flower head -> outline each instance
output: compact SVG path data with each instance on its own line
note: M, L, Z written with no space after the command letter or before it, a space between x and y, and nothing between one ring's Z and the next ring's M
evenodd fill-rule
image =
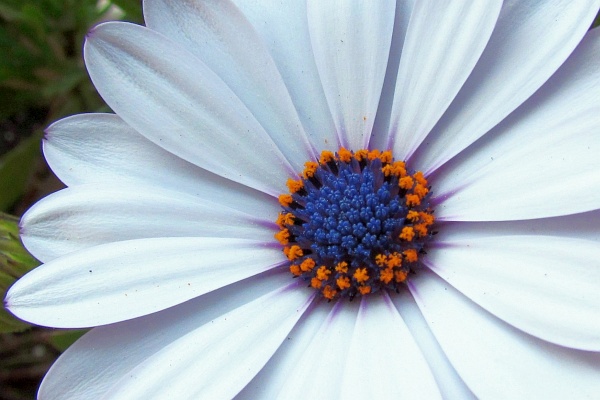
M42 325L58 327L95 327L59 358L40 387L41 398L199 398L440 398L576 398L596 396L600 388L600 286L600 164L599 151L600 32L586 30L600 6L600 1L575 2L471 1L325 1L255 2L239 0L145 0L145 27L119 22L101 24L88 33L84 58L94 85L116 114L81 114L50 125L43 148L47 161L68 188L41 200L22 219L22 238L29 251L45 263L17 282L8 293L5 305L20 318Z

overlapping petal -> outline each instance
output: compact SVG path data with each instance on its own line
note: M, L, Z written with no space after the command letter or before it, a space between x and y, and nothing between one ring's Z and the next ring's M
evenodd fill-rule
M432 270L466 296L493 314L520 329L544 340L568 347L600 352L600 320L596 317L600 312L600 250L597 241L552 236L530 235L492 236L483 238L475 236L454 241L450 238L436 242L435 248L430 251L425 262Z
M392 36L396 2L392 0L373 2L338 0L333 1L307 0L308 22L315 60L326 96L342 146L353 149L365 148L368 144L375 118L385 75Z
M279 194L281 182L301 169L302 165L292 165L247 108L225 83L198 58L162 35L146 28L126 23L112 22L97 26L88 36L84 49L86 64L93 82L104 99L124 121L153 142L183 159L224 177L274 195Z
M289 397L294 395L288 388L289 377L296 374L298 362L325 321L333 305L316 300L299 321L273 356L265 366L239 394L237 399L272 399L278 396ZM307 379L312 379L309 375Z
M409 286L425 318L456 370L478 398L594 398L600 389L599 369L600 353L579 351L555 345L528 335L493 316L478 306L432 272L424 269L410 281Z
M314 292L299 290L296 283L267 294L211 321L164 347L133 369L110 390L121 398L180 398L231 398L240 391L256 374L274 353L309 306L314 296Z
M519 0L505 1L495 29L486 48L476 66L449 108L419 149L412 162L430 173L463 150L501 121L536 91L558 68L569 56L582 38L593 20L600 5L599 0L576 2L565 0L546 0L534 2L526 2Z
M230 89L238 96L292 164L298 167L314 155L290 97L278 71L261 38L249 22L236 6L228 0L214 0L206 1L182 0L176 1L155 0L144 2L144 19L149 28L166 36L179 43L200 59L225 82Z
M424 317L410 291L406 289L400 291L394 295L390 296L398 312L406 323L406 325L428 364L437 384L439 390L444 399L453 399L476 400L476 397L466 385L450 362L428 325Z
M178 237L142 239L108 243L69 254L44 264L28 274L11 287L6 298L7 308L20 318L39 325L70 328L96 326L135 318L168 308L203 294L281 265L281 251L250 239Z
M305 130L310 137L313 144L317 150L324 149L335 151L339 148L338 137L319 76L313 53L309 32L306 10L307 0L285 1L271 1L265 8L263 0L233 0L259 34L270 53L285 83Z
M279 398L297 399L316 398L338 398L340 394L344 368L346 364L347 352L352 339L352 335L358 310L358 303L349 303L341 299L334 306L326 319L322 323L320 328L304 351L301 358L297 361L294 373L288 379L285 386L277 396Z
M570 58L538 92L479 143L455 161L446 166L432 180L436 193L442 199L436 213L444 220L483 221L529 219L564 215L600 209L600 132L597 128L600 123L600 71L597 67L600 54L600 29L589 33Z
M256 215L263 215L262 211L272 200L271 196L219 176L185 161L143 137L115 114L80 114L61 119L46 129L46 137L43 143L44 155L53 172L68 186L90 183L121 183L128 182L139 183L183 192L225 204L237 209L245 207Z
M222 288L163 311L120 323L94 328L66 350L53 365L42 383L38 394L41 399L61 399L102 398L112 393L111 388L133 369L166 346L227 313L289 284L289 272L281 269L262 274Z
M106 243L134 239L168 237L220 237L243 238L267 241L272 241L274 231L269 220L263 220L249 208L242 211L226 206L224 202L209 201L199 197L160 188L135 184L120 185L116 184L93 184L75 186L50 195L32 207L22 218L21 238L29 251L42 261L48 261L71 252ZM268 218L278 212L277 202L262 204L264 211L270 211Z
M430 370L406 325L388 295L384 292L381 296L375 295L362 298L347 357L341 388L341 398L419 399L442 399L437 385Z
M408 159L436 123L453 99L471 72L484 49L495 25L502 3L501 1L491 1L475 2L466 0L441 3L433 0L417 2L411 16L398 70L387 143L386 148L392 148L397 159Z

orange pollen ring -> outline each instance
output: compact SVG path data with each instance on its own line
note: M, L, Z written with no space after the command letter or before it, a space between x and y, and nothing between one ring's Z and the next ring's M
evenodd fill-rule
M431 190L423 173L409 170L404 162L394 160L391 151L361 149L354 152L341 147L338 152L323 151L318 160L307 161L301 174L285 182L290 192L279 195L279 201L282 209L276 221L279 231L273 236L282 245L292 275L305 281L307 285L319 290L324 298L332 300L342 297L352 298L384 290L398 291L404 285L410 274L419 269L427 242L432 238L435 219L429 201Z

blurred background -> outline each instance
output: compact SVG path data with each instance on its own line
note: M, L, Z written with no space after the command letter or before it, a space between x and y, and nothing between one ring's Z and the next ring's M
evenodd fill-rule
M96 92L89 79L83 63L82 46L86 32L94 25L105 20L125 20L142 24L141 0L0 0L0 294L3 299L8 287L19 277L39 264L22 247L18 238L18 221L23 212L38 199L63 187L46 165L39 149L44 128L54 121L68 115L84 112L110 111ZM33 327L11 317L4 309L0 307L0 400L33 399L42 378L57 356L84 332ZM593 26L599 26L600 20L598 16Z

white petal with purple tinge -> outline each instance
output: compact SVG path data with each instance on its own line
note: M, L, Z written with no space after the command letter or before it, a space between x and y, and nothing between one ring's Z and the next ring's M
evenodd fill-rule
M209 200L221 202L234 208L247 207L255 213L261 213L263 204L268 204L273 200L271 196L211 173L184 160L167 151L145 138L115 114L79 114L62 119L52 124L46 131L46 139L43 143L44 155L53 172L68 186L89 183L135 182L188 193Z
M282 289L272 292L215 319L166 346L145 360L126 375L111 390L117 397L125 399L144 398L232 398L255 376L278 348L311 303L315 293L311 291L298 290L298 285L294 283Z
M457 371L478 398L525 399L594 399L600 390L600 353L579 351L551 344L522 332L493 316L467 298L432 272L424 269L411 279L410 288L430 327Z
M265 271L281 264L281 251L253 240L222 238L151 238L109 243L72 253L38 267L22 278L10 288L6 298L7 308L20 318L39 325L68 328L98 326L134 318L165 309L211 291Z
M297 363L293 374L289 376L286 384L276 398L295 399L301 400L306 399L326 399L339 398L345 365L356 319L358 310L358 302L349 303L346 299L340 299L335 305L317 332Z
M45 262L71 252L105 243L134 239L158 237L224 237L253 239L271 242L275 231L273 221L262 220L260 214L250 209L239 211L224 205L225 201L215 202L182 193L149 186L134 184L92 184L80 185L57 192L41 200L28 210L21 220L21 237L28 250L39 259ZM266 218L276 215L280 208L275 200L262 205L262 210L271 212Z
M284 1L242 0L233 0L261 36L264 42L277 66L296 108L303 125L317 151L324 149L335 151L339 148L338 137L321 83L315 62L309 32L306 11L306 0Z
M165 347L213 320L264 295L289 285L289 270L278 269L252 277L209 293L168 309L135 319L92 329L64 352L52 366L42 383L38 394L38 398L55 400L78 399L95 399L108 397L113 386L145 360ZM70 384L64 385L67 380Z
M437 0L417 1L411 17L402 51L396 84L389 130L389 140L386 148L392 148L397 159L407 159L421 143L451 102L469 75L484 49L495 25L502 4L500 0L478 1L465 0L439 3Z
M537 235L526 236L509 236L473 237L469 239L453 240L441 240L429 251L425 262L431 269L465 295L485 309L514 326L544 340L568 347L594 351L600 351L600 294L600 247L596 241Z
M348 353L341 389L341 399L442 399L437 385L430 370L405 323L387 294L383 294L362 297L357 319Z
M597 13L600 1L543 0L533 2L518 0L509 0L504 2L496 27L488 44L478 63L447 111L419 149L413 162L428 174L459 153L501 121L537 90L558 68L567 58L584 35Z
M237 7L227 0L206 0L202 1L184 0L172 1L160 0L144 1L144 17L147 27L161 33L182 45L201 60L219 76L242 101L292 164L296 166L301 165L312 156L312 150L287 90L279 73L261 38Z
M291 395L287 389L289 377L297 372L298 362L310 344L315 335L321 327L331 309L331 305L323 301L316 300L306 312L293 329L277 351L265 366L244 389L235 398L239 400L248 399L275 399L281 393L282 399Z
M282 183L289 176L301 169L302 165L291 165L259 123L241 101L222 80L194 55L162 35L146 28L131 24L111 21L95 27L88 36L84 48L86 66L94 84L107 103L125 121L144 136L167 150L188 161L227 178L273 195L279 194Z
M472 148L444 167L431 180L436 195L442 199L436 209L439 218L444 220L471 221L490 221L528 219L572 214L600 208L600 129L600 72L597 61L600 56L600 29L589 33L570 58L544 86L522 106Z
M342 146L355 150L365 148L368 144L376 114L383 83L391 42L395 12L395 0L382 0L375 2L366 2L359 0L334 0L330 1L308 0L308 22L311 40L320 77Z

